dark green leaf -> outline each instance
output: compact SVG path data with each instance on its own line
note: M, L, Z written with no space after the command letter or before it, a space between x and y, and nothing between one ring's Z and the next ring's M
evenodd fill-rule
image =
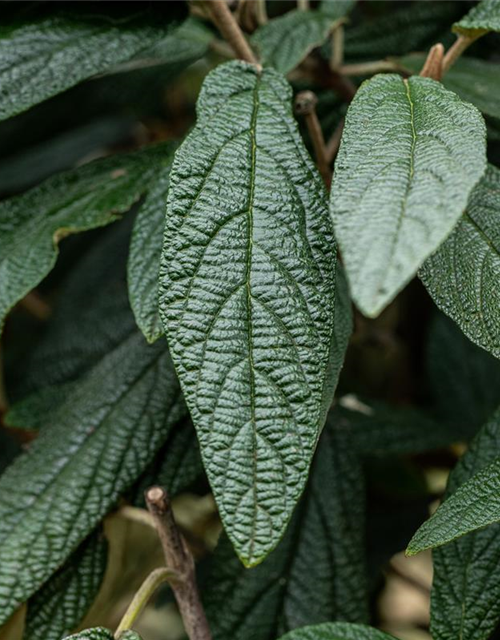
M245 570L236 558L227 537L219 543L208 578L205 603L212 630L217 640L236 638L240 640L275 640L276 634L307 624L317 623L332 619L363 621L367 619L367 588L365 570L364 533L364 484L362 468L350 439L350 432L329 419L321 437L313 463L310 480L284 538L278 546L260 566Z
M361 400L353 396L344 396L339 402L340 406L334 409L334 418L339 428L343 428L349 431L352 443L358 453L365 455L383 455L417 453L447 446L459 439L450 425L438 423L422 411L415 408L390 406L380 402Z
M319 6L319 11L325 15L328 15L332 20L337 20L347 15L356 4L356 0L322 0Z
M452 318L460 327L468 338L500 359L500 290L498 286L500 275L500 227L498 223L500 212L500 170L490 165L484 177L474 190L459 222L449 237L425 263L419 273L421 279L439 308Z
M281 73L286 74L300 64L312 49L322 44L338 24L339 17L331 17L328 12L318 11L304 11L293 9L284 15L274 19L259 27L253 35L251 41L258 52L264 65L273 67Z
M4 23L0 32L0 84L1 88L0 119L11 117L50 97L59 93L94 75L101 73L122 62L130 60L168 36L172 29L172 22L165 16L161 19L135 13L119 18L95 13L87 15L73 11L63 11L22 25L18 22Z
M198 479L203 476L203 468L196 433L190 421L186 419L177 424L163 447L158 453L153 463L141 478L134 489L132 500L137 506L144 506L144 491L153 485L158 485L166 488L169 495L173 497L186 490Z
M27 453L17 458L0 479L0 623L5 621L14 610L44 583L115 503L120 493L128 488L153 459L154 455L183 411L178 386L164 340L148 348L140 333L133 333L96 365L57 409L45 418L50 427L44 428Z
M306 627L291 632L282 637L280 640L394 640L393 637L374 628L363 625L343 623L344 622L338 622Z
M433 79L414 77L404 80L399 75L388 74L376 76L362 85L348 110L341 144L336 162L331 198L331 208L336 232L353 298L362 312L369 317L375 317L412 278L423 262L449 234L465 207L470 193L485 171L486 166L484 121L475 107L466 103Z
M439 547L452 541L466 534L496 522L500 522L500 458L496 457L493 462L483 467L465 482L445 500L432 517L424 523L416 533L408 546L407 555L414 555L425 549ZM493 432L499 429L500 409L494 414L484 429Z
M447 430L455 434L455 439L470 440L500 404L500 362L488 353L471 342L454 322L440 312L430 325L427 355L427 367L432 393L435 399L440 431L449 425Z
M106 566L107 556L107 543L100 532L96 532L80 545L59 571L29 600L24 632L23 640L57 640L77 627L90 607L101 585Z
M500 64L476 58L463 57L458 59L445 75L442 81L445 87L457 93L462 99L472 103L485 114L496 118L500 118L500 84L498 80L500 73ZM422 68L426 58L425 54L413 54L397 60L404 68L414 73L418 74Z
M391 55L403 55L409 52L425 50L437 41L443 41L443 34L449 34L450 43L454 38L449 32L449 25L463 14L463 3L444 1L418 2L406 2L396 5L390 5L390 10L381 13L368 20L364 19L357 24L345 29L345 58L350 62L354 60L375 60Z
M433 638L437 640L488 640L500 620L500 586L497 578L500 567L500 524L493 524L484 529L469 534L433 551L433 562L434 574L431 598L431 629ZM500 421L492 421L483 428L475 439L450 476L446 497L453 494L460 486L493 461L500 451Z
M483 0L476 6L458 22L453 25L454 32L468 36L479 36L489 31L500 31L500 0Z
M163 334L158 308L158 278L163 239L163 232L165 225L165 206L169 182L170 166L165 166L161 175L156 183L149 193L136 218L131 242L128 266L128 281L130 302L138 325L148 341L152 343Z
M215 69L206 79L199 98L197 125L177 152L171 172L165 238L160 277L160 311L176 367L201 444L202 455L224 525L243 562L249 566L258 563L278 543L305 484L312 455L334 392L350 329L350 310L337 302L335 273L336 253L323 184L303 146L291 110L291 90L282 76L269 69L259 74L252 65L232 61Z
M109 630L102 627L96 627L96 628L84 630L74 635L68 636L63 640L114 640L113 633Z
M172 427L186 412L164 339L149 347L134 325L132 314L126 306L125 259L115 245L106 238L82 263L63 290L62 303L55 312L46 340L39 349L52 355L38 364L33 356L31 394L62 385L70 385L57 404L37 419L43 430L27 453L17 458L0 479L0 622L6 620L19 604L35 593L61 565L115 503L119 495L130 487L151 463L168 436ZM108 236L114 241L116 236L126 252L130 236L121 237L122 229L128 230L123 221ZM92 299L97 307L91 311Z
M0 203L0 329L7 312L46 276L57 260L57 243L67 235L108 224L114 221L145 193L157 177L170 146L161 144L135 153L98 160L80 168L57 175L24 194Z

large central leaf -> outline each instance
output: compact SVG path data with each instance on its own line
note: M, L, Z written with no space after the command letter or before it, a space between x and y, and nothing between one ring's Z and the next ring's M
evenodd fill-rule
M310 462L334 390L350 326L348 311L341 307L337 294L335 245L323 185L301 141L291 111L291 89L283 77L273 70L257 71L255 67L238 61L220 66L207 77L199 99L197 125L176 154L171 173L164 249L160 274L160 309L171 352L200 440L204 463L227 531L245 565L257 564L279 541L306 480Z
M357 430L337 413L329 418L321 436L306 489L283 540L262 564L250 570L243 568L224 536L219 543L206 579L211 588L203 589L204 603L212 632L217 640L233 639L244 640L275 640L280 633L308 624L315 624L333 619L363 622L368 618L368 587L366 574L364 540L365 528L365 491L362 464L351 436Z
M348 111L341 145L336 162L331 201L336 233L354 300L365 315L376 316L415 274L422 263L444 240L460 217L472 189L484 173L486 166L484 121L475 107L466 103L433 79L416 77L404 80L397 75L378 75L362 85Z

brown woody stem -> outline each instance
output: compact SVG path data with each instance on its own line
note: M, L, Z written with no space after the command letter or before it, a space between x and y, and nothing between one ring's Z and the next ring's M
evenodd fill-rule
M336 157L340 144L344 125L344 118L342 118L326 145L326 155L327 161L330 165Z
M161 487L155 486L147 490L145 494L146 504L155 524L163 550L167 566L172 574L168 580L174 593L184 624L187 635L190 640L211 640L212 637L198 591L196 580L194 559L184 539L177 528L167 492Z
M232 14L225 0L211 0L208 3L213 21L224 38L233 49L237 57L255 65L259 65L257 59L246 39L236 20Z
M316 112L317 97L312 91L303 91L297 94L295 101L295 107L296 113L304 117L313 146L318 169L328 189L331 182L331 174L326 154L325 142L319 121Z
M444 49L443 44L439 43L433 46L432 46L430 50L420 74L421 77L427 77L439 81L441 80L443 71L443 65Z
M444 75L462 54L475 40L479 38L482 34L468 36L463 34L460 34L452 46L448 50L444 56L442 67L442 74Z

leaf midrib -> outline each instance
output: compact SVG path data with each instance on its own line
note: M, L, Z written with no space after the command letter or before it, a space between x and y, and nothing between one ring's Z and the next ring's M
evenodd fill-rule
M256 127L259 104L258 92L260 85L260 74L257 74L253 95L253 108L250 126L251 164L250 186L248 216L248 233L246 271L245 277L246 281L247 313L249 366L250 406L253 441L252 457L253 461L253 475L252 480L255 510L258 508L256 479L257 471L257 438L255 416L255 367L253 357L252 304L251 279L253 248L253 210L255 194L256 160ZM255 512L252 523L252 534L250 539L249 556L249 562L253 560L257 518Z

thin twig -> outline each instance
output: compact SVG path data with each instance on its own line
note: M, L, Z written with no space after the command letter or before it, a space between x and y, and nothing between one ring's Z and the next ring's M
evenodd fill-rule
M166 560L166 565L175 575L175 579L169 579L172 588L183 620L186 632L190 640L211 640L211 635L208 624L199 595L196 580L194 559L176 525L168 496L163 488L156 486L147 490L145 494L146 505L155 523Z
M256 3L255 12L258 24L261 25L266 24L268 21L267 11L266 4L266 0L255 0Z
M341 21L334 29L332 33L332 51L330 63L331 68L337 70L340 68L343 63L344 57L344 21Z
M442 74L444 75L462 54L475 40L479 38L482 34L469 36L462 34L460 34L452 46L448 50L444 56L442 66Z
M439 81L442 79L442 72L444 51L444 47L440 42L431 47L420 74L421 77L427 77Z
M133 599L122 618L114 635L115 639L119 639L121 634L125 631L131 629L134 623L145 607L154 593L161 584L171 580L176 576L168 568L159 568L152 571L135 594Z
M370 75L382 72L400 71L401 67L396 62L387 60L377 60L377 61L354 64L344 65L338 70L342 75L351 76L359 76Z
M250 63L258 65L257 58L251 49L236 20L227 5L226 0L212 0L207 4L210 7L212 19L215 24L224 38L234 50L237 57Z
M337 154L340 144L343 130L344 126L344 118L342 118L336 128L326 145L326 158L329 165L331 165Z
M331 174L326 155L325 142L319 121L316 112L317 97L312 91L303 91L297 94L295 101L295 107L296 113L303 116L312 142L318 169L328 189L331 182Z

